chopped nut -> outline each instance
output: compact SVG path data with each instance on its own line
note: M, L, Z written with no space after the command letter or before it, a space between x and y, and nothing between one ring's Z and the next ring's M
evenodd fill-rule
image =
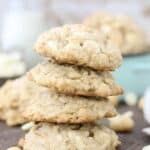
M33 122L29 122L27 123L26 123L23 125L21 127L22 130L26 131L31 130L29 129L33 127L35 123Z
M117 106L119 102L119 96L109 96L108 98L111 103L115 106Z
M15 147L11 147L6 150L22 150L18 147L14 146Z
M144 146L142 150L150 150L150 145L146 145L148 146Z
M134 93L127 93L125 96L125 101L127 105L131 106L135 106L137 102L137 95Z
M120 115L117 116L109 119L110 127L111 128L117 132L128 132L132 131L132 130L134 126L134 122L132 118L131 119L132 114L131 112L127 112L127 113Z

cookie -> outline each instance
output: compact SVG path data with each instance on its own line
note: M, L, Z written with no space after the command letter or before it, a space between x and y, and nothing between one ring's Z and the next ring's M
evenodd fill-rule
M122 43L123 43L123 39L122 35L118 29L114 29L111 25L111 24L113 21L113 17L110 15L106 13L98 13L94 14L86 18L83 22L84 25L85 23L85 25L94 29L95 29L101 33L103 33L103 38L107 38L107 40L108 40L114 44L119 47L121 47Z
M100 28L104 26L102 25L110 25L110 27L113 27L113 25L119 23L117 24L121 24L118 22L114 22L115 20L115 16L112 15L112 14L100 12L96 12L98 13L95 13L89 16L84 19L83 24L89 27L91 27L97 30L98 29L102 29Z
M93 96L98 96L105 97L115 95L122 94L123 91L121 87L115 83L113 78L110 72L97 72L87 68L83 68L75 66L69 65L59 65L55 63L50 62L49 60L38 65L29 72L28 75L29 79L32 80L41 85L49 88L60 93L70 94L74 95Z
M94 125L88 125L90 124L84 125L65 125L59 124L61 125L49 124L45 123L42 123L38 124L33 128L25 135L25 139L24 143L23 150L115 150L116 148L120 143L117 136L114 131L110 129L103 126L92 124Z
M76 124L77 123L81 123L94 122L94 121L108 117L111 117L116 116L116 110L114 107L107 99L103 98L89 98L74 96L69 96L61 94L59 94L51 91L47 90L39 92L35 97L34 96L30 102L26 105L26 109L24 109L23 113L24 117L30 121L40 122L45 121L43 122L63 123L72 123Z
M37 92L38 89L41 89L40 87L35 84L36 83L29 81L25 76L14 80L7 81L0 89L0 118L1 120L5 120L7 124L11 126L11 125L15 125L22 124L27 121L26 120L23 116L22 117L21 110L25 108L25 103L31 99L33 95ZM43 86L42 89L43 89L45 89Z
M147 51L147 46L146 38L144 38L144 34L142 30L140 28L132 19L127 16L121 15L113 15L106 13L96 13L86 18L83 23L87 26L97 30L106 34L103 35L107 36L108 40L112 41L115 44L119 47L123 55L135 54L142 53L146 51Z
M121 63L122 59L122 57L119 49L114 45L110 42L103 38L99 32L92 29L83 25L76 24L74 25L65 25L61 27L57 27L50 30L42 34L37 41L35 45L35 50L40 54L43 56L47 57L54 61L61 64L63 63L89 67L96 70L107 70L112 71L119 67Z
M124 15L120 16L116 16L116 22L117 22L114 26L114 27L119 29L123 37L122 51L122 54L125 55L130 55L143 53L147 51L147 45L146 38L143 31L142 30L132 19L126 16L122 16Z
M22 86L23 81L24 83L24 78L19 78L21 79L11 80L7 81L0 89L0 119L5 120L8 125L15 125L20 124L25 122L25 119L20 115L18 105L19 107L20 102L22 102L22 100L20 98L20 91L21 91L23 87Z

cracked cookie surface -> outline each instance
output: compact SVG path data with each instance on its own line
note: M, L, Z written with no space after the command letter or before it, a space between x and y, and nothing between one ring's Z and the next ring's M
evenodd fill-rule
M106 127L98 125L92 124L93 125L86 124L88 125L65 125L59 124L61 125L49 124L45 123L41 123L39 124L38 124L34 127L25 135L25 139L23 147L23 150L59 150L109 150L115 150L116 148L120 143L117 136L114 131Z
M42 122L42 121L46 122L63 123L76 123L74 124L81 123L94 122L94 121L105 118L110 117L116 116L116 110L112 104L106 99L104 98L88 98L76 96L68 96L63 94L59 94L48 90L47 88L45 91L42 91L37 94L26 106L26 108L23 113L24 117L30 121Z
M117 47L110 42L103 38L99 32L94 30L93 29L80 24L75 24L73 25L67 25L60 27L54 28L42 34L37 41L35 45L35 50L40 54L43 56L49 57L50 59L59 63L76 64L74 65L84 66L92 68L96 70L110 70L110 71L114 70L120 66L122 59L120 51Z
M75 66L69 65L59 65L55 63L50 62L49 60L38 65L29 72L28 73L28 78L43 86L47 87L51 89L60 93L75 95L92 96L96 96L105 97L109 96L122 94L123 90L122 89L119 85L115 83L113 78L110 72L98 72L87 68L83 68Z

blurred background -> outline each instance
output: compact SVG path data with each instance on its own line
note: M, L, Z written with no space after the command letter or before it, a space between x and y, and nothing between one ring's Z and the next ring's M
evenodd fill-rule
M57 26L68 23L78 23L82 22L84 18L94 12L100 11L109 12L113 14L124 14L132 17L135 22L142 28L145 33L145 37L150 43L150 0L91 0L28 0L0 0L0 65L0 79L6 79L11 78L22 75L25 72L39 62L42 58L32 50L34 43L41 32L42 32L52 27ZM143 54L132 56L128 56L124 57L124 61L122 67L115 72L115 76L117 80L125 89L125 93L135 93L138 95L143 95L144 91L150 86L150 53L143 53Z

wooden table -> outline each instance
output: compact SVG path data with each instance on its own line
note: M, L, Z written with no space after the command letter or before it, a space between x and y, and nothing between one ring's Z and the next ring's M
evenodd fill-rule
M142 150L143 146L148 145L150 145L150 136L147 136L141 132L142 129L149 126L146 122L143 117L143 114L141 110L140 110L136 107L128 107L124 105L120 106L119 107L119 112L124 112L130 110L134 112L134 118L133 116L135 123L135 127L132 133L120 134L119 133L120 139L122 143L121 148L120 146L119 150Z
M142 150L142 147L146 145L150 144L150 137L149 137L145 135L141 132L141 129L148 126L148 124L144 121L142 113L138 108L134 107L128 107L124 105L118 106L119 112L124 112L130 110L131 110L134 112L134 116L135 124L136 125L133 132L132 133L120 134L119 135L122 142L122 144L119 150ZM19 138L24 135L23 131L20 130L20 127L11 127L11 128L6 126L4 122L0 122L0 150L5 150L9 147L16 144Z

